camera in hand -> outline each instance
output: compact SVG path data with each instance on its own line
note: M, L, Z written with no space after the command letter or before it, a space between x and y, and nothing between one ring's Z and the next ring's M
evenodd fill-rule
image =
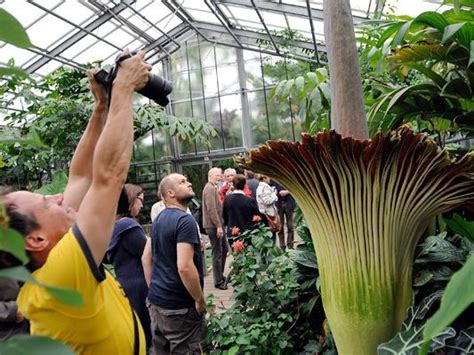
M151 100L153 100L158 104L165 107L169 102L168 95L173 91L172 83L154 74L149 74L149 79L145 86L137 92ZM114 67L107 69L102 68L94 74L95 79L110 91L112 87L112 84L117 74L119 67L119 63L137 54L135 51L125 55L120 55L116 58Z

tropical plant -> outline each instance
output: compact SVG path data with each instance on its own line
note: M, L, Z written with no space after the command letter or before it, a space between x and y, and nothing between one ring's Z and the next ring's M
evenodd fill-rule
M325 311L340 353L374 353L378 345L388 340L398 331L412 298L411 280L414 254L417 242L435 215L460 205L474 197L473 171L473 154L453 163L445 151L439 151L435 143L427 140L425 136L413 134L406 126L396 133L376 134L371 141L361 141L344 137L334 132L322 132L313 137L304 134L302 143L277 142L271 141L256 150L252 150L248 159L238 157L237 162L247 169L263 173L278 181L292 193L305 216L313 238L321 280L321 293ZM359 329L366 329L366 336L361 340Z
M233 243L234 260L231 266L231 282L234 289L235 305L221 313L215 314L210 317L208 338L214 345L214 353L255 353L278 354L306 351L312 353L335 349L329 335L323 344L317 341L325 317L318 293L315 286L318 274L311 243L300 245L299 249L283 254L274 244L271 239L272 233L262 224L257 224L255 228L238 235L238 240ZM307 241L308 231L304 226L299 231ZM215 303L216 299L211 299L211 303Z
M388 68L399 80L373 81L370 86L378 93L368 114L369 123L371 134L381 127L385 131L396 128L403 123L410 122L424 123L420 129L436 133L439 144L444 145L446 138L460 133L469 135L473 133L474 105L474 68L472 64L474 60L474 16L472 10L473 4L464 3L460 10L451 9L442 13L432 12L425 12L414 18L403 16L364 25L362 32L369 36L362 40L366 44L365 59L380 70Z
M326 68L322 67L294 78L280 81L272 91L271 101L276 102L284 102L289 99L295 107L291 109L299 114L300 118L304 123L304 131L311 134L323 129L329 128L330 106L330 99L329 76Z
M474 302L474 276L474 256L472 254L462 269L455 273L449 282L443 295L440 308L428 321L425 325L423 333L423 345L420 353L424 355L427 351L432 340L449 325L470 305ZM460 341L458 341L450 347L468 354L474 351L474 342L472 341L468 344L468 348L459 348ZM474 326L460 333L461 338L468 336L474 339Z

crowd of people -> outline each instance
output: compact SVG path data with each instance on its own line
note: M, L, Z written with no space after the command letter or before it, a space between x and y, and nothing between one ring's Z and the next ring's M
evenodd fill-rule
M80 306L67 305L56 299L44 288L28 283L22 285L11 279L0 279L0 340L5 340L14 335L26 333L50 337L68 345L78 354L201 354L209 350L205 338L207 328L205 319L206 301L203 290L206 270L204 248L199 226L187 206L195 196L192 185L184 175L173 173L163 178L156 193L160 200L151 210L152 226L151 235L147 236L136 218L143 206L144 193L140 185L124 184L131 159L133 140L132 93L146 85L151 66L144 61L144 52L139 53L121 62L111 93L96 82L92 71L87 72L96 107L71 160L68 184L63 194L47 196L27 191L17 191L3 195L10 226L24 237L25 247L30 259L28 266L37 280L48 285L79 291L84 303ZM227 289L228 278L224 274L229 247L238 234L252 227L254 216L259 214L272 231L274 242L277 234L281 249L293 247L293 211L296 205L288 191L265 176L246 171L244 176L231 167L225 170L216 167L209 169L207 182L202 192L202 224L211 246L214 287L218 289ZM6 252L0 252L1 268L19 265L19 261ZM113 274L104 267L104 263L113 265Z

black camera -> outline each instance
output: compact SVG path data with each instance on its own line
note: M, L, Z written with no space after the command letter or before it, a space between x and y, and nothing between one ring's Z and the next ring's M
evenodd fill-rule
M137 92L149 99L154 100L158 104L165 107L169 102L167 96L173 91L172 83L154 74L149 74L149 79L145 86ZM95 79L110 91L111 91L113 81L115 78L119 67L119 63L137 54L135 51L125 55L120 55L116 58L114 67L107 69L102 68L94 74Z

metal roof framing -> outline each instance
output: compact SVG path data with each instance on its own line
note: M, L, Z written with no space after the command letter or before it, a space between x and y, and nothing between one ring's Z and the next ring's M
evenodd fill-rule
M117 5L110 9L110 13L105 13L101 15L96 19L82 29L78 29L75 33L67 38L54 48L47 52L49 57L45 56L42 57L24 69L26 71L29 73L33 73L37 70L45 65L51 60L50 57L56 57L71 46L86 36L89 32L93 31L105 23L113 17L112 13L113 14L118 14L122 11L127 8L126 4L122 1Z

